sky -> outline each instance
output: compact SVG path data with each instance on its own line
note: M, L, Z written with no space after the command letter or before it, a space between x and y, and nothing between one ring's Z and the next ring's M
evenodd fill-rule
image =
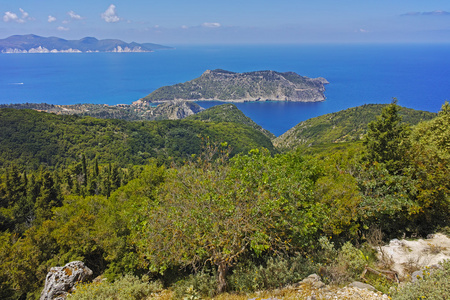
M286 43L290 44L309 43L450 43L450 0L271 0L154 0L14 0L0 0L0 38L18 34L34 34L42 36L55 36L67 39L79 39L90 35L100 39L110 38L119 39L129 42L150 42L168 45L189 44L269 44Z

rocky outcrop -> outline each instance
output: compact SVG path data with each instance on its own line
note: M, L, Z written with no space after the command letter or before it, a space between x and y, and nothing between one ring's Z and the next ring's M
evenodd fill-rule
M154 103L178 100L193 101L202 101L209 100L233 102L260 101L285 101L310 102L325 101L324 91L325 91L324 85L329 83L325 78L310 78L299 75L293 72L259 71L243 73L237 73L218 69L220 70L207 70L200 77L184 83L161 87L147 96L140 100Z
M195 114L205 109L195 103L183 101L175 101L177 102L165 103L161 104L156 107L152 113L156 116L161 116L165 119L173 120L182 119Z
M40 300L61 300L66 299L67 294L75 289L76 284L84 282L89 280L93 273L89 268L85 266L83 262L79 261L74 261L67 264L63 267L52 267L46 277L45 286L41 294Z

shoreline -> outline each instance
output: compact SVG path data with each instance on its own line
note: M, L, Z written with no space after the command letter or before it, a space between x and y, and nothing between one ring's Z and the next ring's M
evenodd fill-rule
M317 100L305 100L301 101L297 100L291 100L257 99L234 99L230 100L212 99L175 99L171 100L149 101L143 101L140 99L131 103L131 105L138 106L144 105L157 104L157 105L169 102L176 102L180 101L191 102L212 102L235 103L250 103L273 102L282 102L305 103L314 103L327 101L325 96L323 99Z

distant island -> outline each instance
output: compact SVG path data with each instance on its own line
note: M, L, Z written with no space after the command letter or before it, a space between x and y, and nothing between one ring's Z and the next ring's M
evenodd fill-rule
M139 105L144 105L147 103L157 103L177 100L192 101L202 101L211 100L231 102L264 101L281 101L312 102L325 101L324 93L325 89L324 85L330 83L324 78L310 78L299 75L293 72L286 72L282 73L270 70L241 73L237 73L219 69L215 70L208 70L199 77L190 81L169 86L161 87L145 97L133 103Z
M31 34L27 35L14 35L4 39L0 39L0 53L78 53L101 52L153 52L154 50L171 49L171 47L150 43L139 44L134 42L130 43L115 39L109 39L99 40L93 37L86 37L79 40L67 40L56 37L43 37Z

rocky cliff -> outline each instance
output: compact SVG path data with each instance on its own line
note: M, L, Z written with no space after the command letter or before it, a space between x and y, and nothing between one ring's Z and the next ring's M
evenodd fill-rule
M208 100L212 100L234 102L257 101L283 101L314 102L326 100L324 94L325 89L324 85L329 83L325 78L310 78L299 75L293 72L260 71L244 73L238 73L222 70L207 70L200 77L190 81L160 88L140 100L148 102L163 102L177 100L197 101Z

